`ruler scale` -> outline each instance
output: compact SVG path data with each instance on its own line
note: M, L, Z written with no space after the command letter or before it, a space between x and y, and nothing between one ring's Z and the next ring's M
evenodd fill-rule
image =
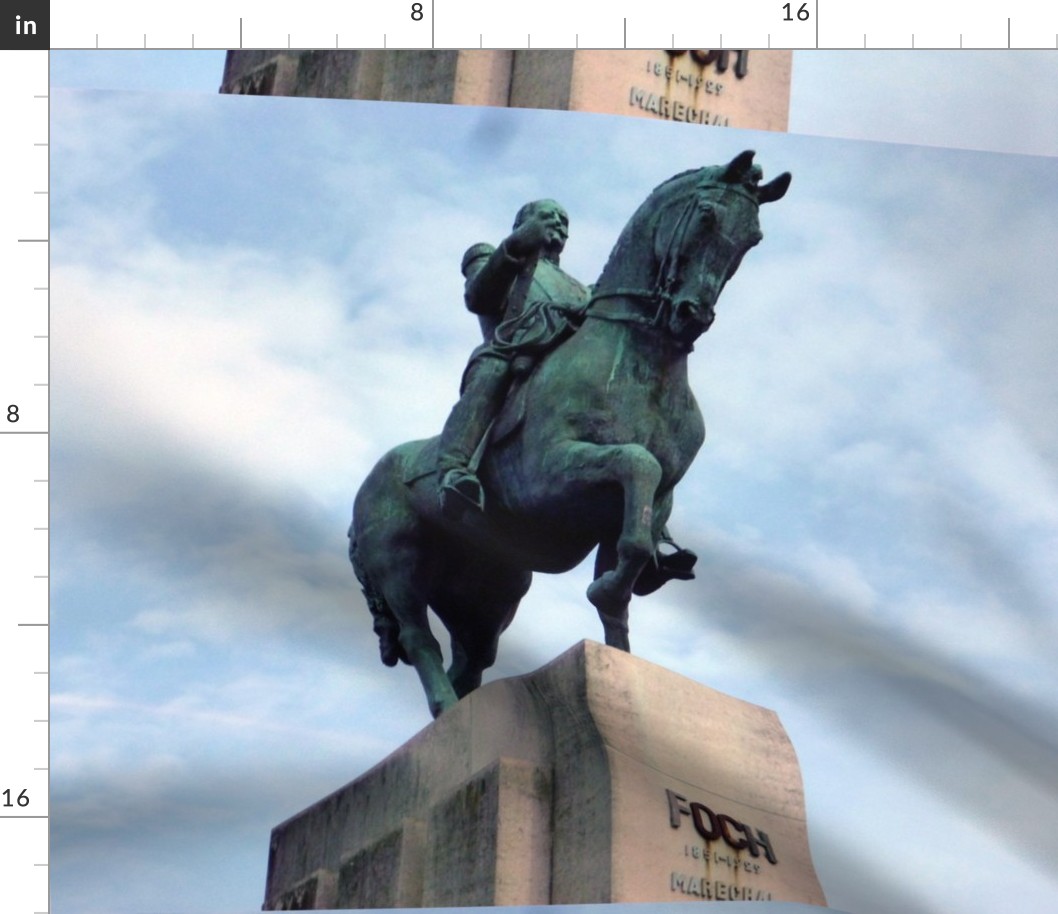
M0 879L10 911L43 913L49 909L48 876L49 850L49 502L48 498L49 364L49 107L47 16L42 21L45 35L30 34L39 21L28 11L14 17L16 33L0 54L0 79L5 125L0 144L6 174L0 192L4 288L0 353L0 553L4 600L0 620L0 682L3 696L0 713Z
M836 0L742 0L712 7L680 0L656 0L598 15L595 4L542 0L516 8L486 0L385 0L384 4L337 9L329 0L306 0L293 12L287 4L238 4L224 0L190 0L176 8L117 2L87 4L74 0L26 0L8 23L7 40L0 45L0 84L5 122L0 141L6 170L1 192L3 321L0 337L0 563L4 594L0 648L0 733L0 870L6 910L39 914L49 911L49 686L50 680L49 343L49 112L48 49L407 48L577 48L916 49L1058 49L1058 7L1045 8L1035 0L1008 0L1003 5L966 1L955 10L938 0L894 0L884 5L841 4Z
M191 0L177 8L110 2L90 5L71 0L52 0L51 48L336 48L649 48L682 47L767 49L1055 49L1058 45L1058 8L1031 0L1006 0L1002 5L971 0L955 8L938 0L893 0L885 4L852 4L835 0L743 0L712 5L686 0L659 0L619 8L600 16L597 4L542 0L516 6L483 0L386 0L385 4L337 7L325 0L308 0L292 12L287 4L245 4Z

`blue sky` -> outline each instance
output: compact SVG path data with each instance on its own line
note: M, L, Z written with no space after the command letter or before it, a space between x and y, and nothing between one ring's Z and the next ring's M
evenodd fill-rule
M592 282L625 220L659 181L754 147L768 177L789 169L795 176L789 196L761 212L765 237L718 303L718 320L693 354L692 383L702 406L709 438L678 493L671 528L702 555L698 580L632 605L632 650L722 691L777 710L801 758L813 857L832 906L854 913L1048 911L1058 889L1058 159L680 126L596 115L217 96L212 91L52 91L52 885L54 911L250 911L260 907L269 828L375 763L429 720L414 673L378 664L369 618L343 554L352 495L373 462L393 443L435 433L450 408L477 323L462 310L459 258L470 243L503 237L519 204L542 195L557 197L571 213L571 238L563 264L574 275ZM601 638L594 613L583 598L588 569L538 580L503 642L493 677L532 671L582 637ZM166 79L129 51L95 84L96 56L53 53L55 83L114 87L124 65L134 86L156 90ZM1025 145L1052 143L1054 120L1024 127ZM966 120L949 124L952 145L981 146ZM1024 86L1046 65L1018 54ZM938 64L923 62L921 85L937 85ZM957 113L966 94L950 90L944 107Z

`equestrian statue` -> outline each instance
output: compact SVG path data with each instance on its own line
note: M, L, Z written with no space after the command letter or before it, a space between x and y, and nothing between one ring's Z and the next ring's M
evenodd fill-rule
M479 317L484 338L464 372L461 394L439 437L398 445L377 463L355 497L349 555L369 605L384 664L408 663L416 667L434 717L480 685L483 672L495 662L500 634L509 626L535 572L558 573L570 570L596 549L594 579L586 594L600 616L607 645L629 651L628 610L632 595L647 595L670 580L693 578L694 553L676 546L666 528L675 489L704 441L704 423L687 379L687 356L713 321L716 300L749 249L760 242L759 205L783 198L792 180L787 172L765 184L749 150L727 164L685 171L658 186L626 224L596 285L587 288L560 268L558 260L568 236L569 217L555 200L538 200L521 207L510 235L497 246L474 244L463 257L467 307ZM452 661L447 671L426 617L431 607L450 634Z

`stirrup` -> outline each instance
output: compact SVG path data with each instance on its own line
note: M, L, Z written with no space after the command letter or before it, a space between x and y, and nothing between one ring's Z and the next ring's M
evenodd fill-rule
M441 507L444 513L453 515L468 507L473 508L479 512L484 512L484 492L478 477L468 469L460 467L454 467L445 472L441 480L439 494Z

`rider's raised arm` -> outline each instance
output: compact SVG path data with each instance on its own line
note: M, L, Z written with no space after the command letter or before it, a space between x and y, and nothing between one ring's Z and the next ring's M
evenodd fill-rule
M506 299L517 276L526 263L526 259L514 257L508 252L505 241L497 248L484 244L475 245L468 250L463 262L463 271L466 281L464 298L467 308L475 314L502 317Z

